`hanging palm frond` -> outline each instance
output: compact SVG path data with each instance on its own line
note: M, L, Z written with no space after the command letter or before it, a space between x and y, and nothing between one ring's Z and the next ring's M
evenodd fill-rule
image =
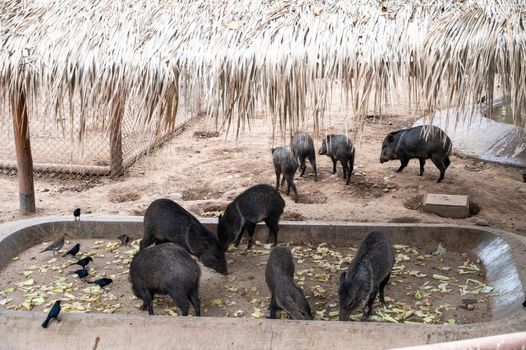
M461 106L456 111L463 118L469 118L473 103L483 95L491 99L498 84L502 93L510 96L517 116L526 110L526 70L523 66L526 51L526 37L523 19L526 7L514 1L473 0L443 1L412 0L314 1L227 0L223 1L69 0L5 0L0 3L0 89L5 101L23 91L32 103L40 96L46 96L43 108L51 115L62 115L72 119L98 118L103 127L110 130L123 105L133 104L136 122L140 124L155 123L157 114L161 116L160 128L169 129L174 126L179 99L202 98L209 114L218 118L218 125L241 132L260 107L268 112L276 131L293 130L303 127L306 118L313 118L314 133L324 124L334 98L338 98L348 106L349 123L359 125L368 108L378 109L407 93L410 101L430 112L446 106ZM64 100L69 101L69 108L64 108Z

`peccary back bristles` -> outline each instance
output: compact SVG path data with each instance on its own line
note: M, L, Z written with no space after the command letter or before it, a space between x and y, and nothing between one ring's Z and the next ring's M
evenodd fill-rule
M209 231L190 213L181 206L173 201L168 199L157 199L150 204L146 211L144 218L144 236L140 244L141 250L154 243L172 242L179 245L185 249L191 254L199 258L205 266L212 268L218 272L223 274L227 274L227 267L224 252L215 236Z
M274 245L277 244L278 224L280 217L283 212L285 205L284 201L277 190L270 186L265 184L260 184L252 187L246 190L233 200L226 208L223 215L219 217L218 226L218 240L225 251L234 240L237 247L241 239L242 228L246 227L249 236L247 249L251 249L253 241L253 236L257 222L265 221L269 229L269 241L272 237Z
M311 309L301 288L296 285L293 280L294 274L294 264L292 255L289 249L282 247L274 247L270 253L265 272L265 280L271 292L270 314L270 318L276 318L277 311L281 309L294 319L301 319L308 320L312 319Z
M350 266L347 271L342 273L340 277L339 293L340 307L339 315L341 320L347 320L353 311L365 306L362 318L362 320L367 320L372 313L372 305L378 292L380 292L380 301L385 305L384 296L384 288L389 279L390 273L394 263L394 257L389 237L383 232L375 231L367 234L362 241L356 254L352 261Z
M165 243L142 249L134 256L130 264L130 270L129 274L134 294L143 301L143 308L147 309L149 314L153 314L153 298L155 294L168 294L175 302L177 306L181 309L182 315L188 315L189 305L191 304L194 308L196 315L200 316L199 285L199 281L201 272L199 266L191 257L185 249L173 243Z

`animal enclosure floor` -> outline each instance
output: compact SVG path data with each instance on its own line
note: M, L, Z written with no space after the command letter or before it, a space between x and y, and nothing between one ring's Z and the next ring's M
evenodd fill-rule
M92 284L85 283L72 274L79 266L67 267L74 259L60 255L53 256L51 252L39 253L47 244L43 244L32 247L16 258L0 274L0 307L15 310L45 311L58 299L62 300L63 312L94 312L136 314L148 314L138 309L142 302L133 296L128 278L129 264L138 247L138 239L126 247L116 241L85 239L80 240L72 239L64 245L63 253L77 242L81 245L80 257L90 255L94 260L88 266L90 273L88 280L103 277L110 277L115 281L104 289ZM493 293L498 293L497 286L486 286L485 273L479 262L469 255L437 247L437 252L444 255L434 255L417 247L401 245L393 243L396 260L391 279L385 291L388 308L383 308L376 300L372 321L395 322L412 322L434 324L462 324L488 321L491 317L490 304ZM270 293L264 281L265 268L271 246L256 242L253 251L244 251L246 245L243 241L238 249L232 249L227 254L229 274L224 276L200 265L202 272L200 287L202 316L256 318L267 318ZM351 245L335 247L327 244L299 246L283 243L292 249L296 269L295 279L297 284L302 285L316 319L333 321L338 319L338 282L341 271L346 269L356 251L358 241ZM179 315L179 310L168 296L157 296L154 302L154 311L160 315ZM352 319L358 320L361 315L356 312Z

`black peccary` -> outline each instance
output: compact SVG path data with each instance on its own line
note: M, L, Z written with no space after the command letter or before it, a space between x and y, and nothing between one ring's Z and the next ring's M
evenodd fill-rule
M306 299L302 289L297 286L294 282L294 264L292 255L289 249L276 246L271 252L266 267L265 280L271 292L270 313L270 319L276 318L276 314L279 309L283 310L294 319L312 320L312 315L309 303Z
M413 158L419 158L420 170L419 176L423 176L425 161L430 158L440 172L440 176L437 181L438 183L442 181L446 170L451 162L449 158L452 148L452 143L450 139L443 130L435 126L428 126L429 129L427 137L424 133L423 126L412 127L414 128L403 129L389 133L385 138L382 144L382 149L380 157L380 164L391 160L400 159L401 165L397 171L400 172L408 165L409 160Z
M305 159L308 159L312 167L314 172L315 180L317 180L317 175L316 160L314 144L313 140L310 134L303 132L299 132L294 134L291 141L291 146L292 152L294 156L298 161L300 165L301 172L300 177L304 176L306 169Z
M364 308L362 321L366 321L371 315L373 311L373 303L378 292L380 293L380 301L385 307L384 293L384 289L389 279L392 268L394 264L394 257L389 237L383 232L374 231L367 234L361 242L358 250L347 271L341 273L338 293L340 306L339 315L340 321L347 321L352 312L359 308Z
M199 266L184 248L172 243L166 243L153 246L140 250L133 258L130 264L130 270L129 274L133 292L137 297L143 301L143 309L146 309L150 315L154 315L153 308L153 302L154 294L168 294L175 302L180 309L183 316L187 316L191 304L195 311L195 316L200 316L199 281L201 273Z
M278 229L278 223L285 206L285 202L277 191L271 186L264 184L260 184L249 188L235 198L226 208L223 215L220 215L218 223L218 238L221 245L226 252L229 245L235 240L236 247L239 245L244 229L248 230L248 241L247 250L251 249L253 242L253 238L256 224L264 220L269 229L268 242L272 237L274 246L277 244Z
M289 195L291 187L294 192L295 196L295 202L299 201L298 200L298 195L296 187L294 183L294 176L298 167L298 164L296 160L289 151L289 150L283 147L272 148L272 159L276 175L276 190L279 191L280 181L280 176L282 175L281 185L283 185L284 181L287 181L287 189L286 194Z
M190 213L178 204L169 199L157 199L150 204L146 211L144 218L144 236L140 244L140 250L153 244L171 242L179 245L185 249L191 254L199 258L205 266L209 267L222 274L227 274L227 265L224 252L214 234L208 230Z
M337 135L331 134L326 136L326 140L323 140L319 153L321 155L326 155L330 157L333 163L333 174L336 174L336 164L339 159L342 166L344 178L346 179L346 185L349 185L351 178L354 166L355 154L355 150L350 138L344 135Z

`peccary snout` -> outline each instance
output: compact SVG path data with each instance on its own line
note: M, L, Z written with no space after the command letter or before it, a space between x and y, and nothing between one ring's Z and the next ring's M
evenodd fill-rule
M408 164L410 159L418 158L420 165L420 171L419 175L422 176L424 172L424 167L426 159L431 159L440 172L437 182L441 182L444 178L445 172L451 162L448 156L451 154L452 144L450 139L443 130L435 126L428 126L429 130L427 136L424 132L423 126L419 126L411 128L395 131L388 134L383 141L380 157L380 164L392 160L399 159L401 164L397 172L401 172Z
M289 151L289 150L283 147L272 148L272 158L276 176L276 190L279 191L280 181L280 176L282 175L281 185L283 185L286 180L287 182L287 189L286 194L289 195L291 187L295 195L294 199L296 203L298 200L298 194L294 180L294 176L298 167L298 164L296 160Z
M385 305L384 294L384 289L389 279L392 268L394 264L394 256L389 238L385 233L376 231L367 234L362 241L356 254L348 270L340 274L339 290L338 290L340 306L339 317L340 321L347 321L354 310L364 307L362 321L367 321L373 311L373 304L379 291L380 297L380 302Z
M301 288L296 285L293 280L294 274L294 266L292 254L286 247L274 247L270 253L265 272L265 280L271 292L270 317L272 319L276 318L277 310L282 310L294 319L312 320L312 315L310 306Z
M185 249L191 254L199 258L205 266L209 267L223 274L227 274L227 264L224 252L215 236L208 230L190 213L181 206L173 201L168 199L157 199L150 204L146 211L144 218L144 236L140 244L141 250L155 243L171 242L179 245Z
M236 197L226 208L223 215L219 217L218 224L218 238L221 246L225 252L231 243L235 241L236 248L239 244L245 227L248 233L248 241L247 250L251 249L253 241L254 231L258 222L264 221L269 229L268 242L273 238L273 244L276 245L279 228L278 223L285 206L285 202L277 191L271 186L264 184L260 184L249 188Z
M196 317L200 315L199 282L201 272L199 266L191 257L185 249L173 243L165 243L142 249L134 256L130 264L129 278L132 284L132 289L134 294L143 301L143 309L147 309L150 315L154 315L153 306L153 299L155 294L168 294L180 309L183 316L187 316L189 311L190 304L194 307Z

